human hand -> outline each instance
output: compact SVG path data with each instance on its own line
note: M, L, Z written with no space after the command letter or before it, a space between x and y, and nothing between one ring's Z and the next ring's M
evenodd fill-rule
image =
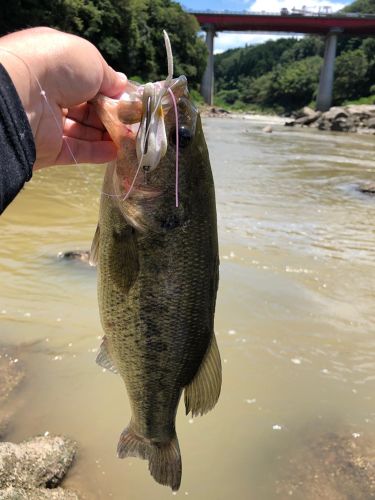
M97 49L88 41L79 37L48 28L31 28L0 38L0 61L7 70L18 92L32 129L36 147L36 161L33 169L60 164L85 163L104 163L116 158L116 148L99 119L89 101L99 92L110 97L116 96L125 90L126 82L125 75L117 73L107 64ZM38 81L45 92L49 105L48 106L40 92Z

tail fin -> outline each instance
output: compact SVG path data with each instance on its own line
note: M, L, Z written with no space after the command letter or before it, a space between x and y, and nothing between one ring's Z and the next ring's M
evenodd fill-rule
M120 437L117 449L118 458L137 457L148 460L150 473L159 484L170 486L174 492L179 489L181 481L182 468L180 451L178 441L176 434L168 443L155 443L137 434L132 428L132 423L130 422L129 426L124 430Z

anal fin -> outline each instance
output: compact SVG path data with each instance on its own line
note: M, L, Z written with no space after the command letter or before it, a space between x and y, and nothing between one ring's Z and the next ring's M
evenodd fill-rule
M113 373L118 374L118 370L115 366L108 349L108 341L106 337L104 335L103 339L99 352L96 358L96 363L103 368Z
M222 377L221 362L220 355L217 344L215 335L213 332L210 344L199 368L193 380L185 387L184 394L186 413L187 414L191 411L192 416L202 415L206 413L214 407L219 397L221 388Z

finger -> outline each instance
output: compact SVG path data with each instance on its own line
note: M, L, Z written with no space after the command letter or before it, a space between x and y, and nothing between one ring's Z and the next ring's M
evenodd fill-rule
M93 127L100 130L105 130L105 129L94 108L90 103L83 103L78 105L70 107L66 112L65 116L75 121L88 126Z
M109 97L119 96L118 95L125 91L127 80L127 78L125 74L116 71L112 68L103 60L103 78L101 86L99 92Z
M54 164L59 165L69 165L77 163L92 163L97 164L106 163L115 159L117 155L117 150L115 146L112 142L102 141L89 142L74 138L64 137L64 138L61 150Z
M68 137L82 140L87 141L103 141L104 137L104 130L100 130L96 128L84 125L69 118L66 118L64 124L63 130L63 134Z

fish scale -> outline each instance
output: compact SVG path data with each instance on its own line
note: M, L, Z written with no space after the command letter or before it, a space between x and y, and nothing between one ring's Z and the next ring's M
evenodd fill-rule
M221 364L214 333L214 316L219 266L216 220L215 194L208 153L199 117L186 92L178 86L177 99L179 122L184 134L184 146L179 153L179 207L174 207L175 187L175 146L168 141L167 152L156 167L147 173L147 187L143 175L138 178L130 178L137 170L135 163L136 136L127 130L124 139L127 155L122 154L121 134L117 128L125 126L114 118L112 101L110 120L106 112L106 100L100 99L95 104L98 113L119 148L119 159L107 167L103 188L104 193L122 193L123 186L133 185L133 191L127 196L102 196L98 228L92 245L98 268L98 296L101 319L105 335L98 358L100 364L118 373L124 380L132 411L129 425L122 433L118 446L118 457L136 456L148 460L150 472L159 483L169 485L174 491L180 487L182 465L175 425L176 413L182 392L185 391L186 413L203 414L214 406L219 396L221 384ZM165 137L171 137L174 133L173 109L166 113L157 114L165 123ZM181 76L180 85L186 85L186 80Z

